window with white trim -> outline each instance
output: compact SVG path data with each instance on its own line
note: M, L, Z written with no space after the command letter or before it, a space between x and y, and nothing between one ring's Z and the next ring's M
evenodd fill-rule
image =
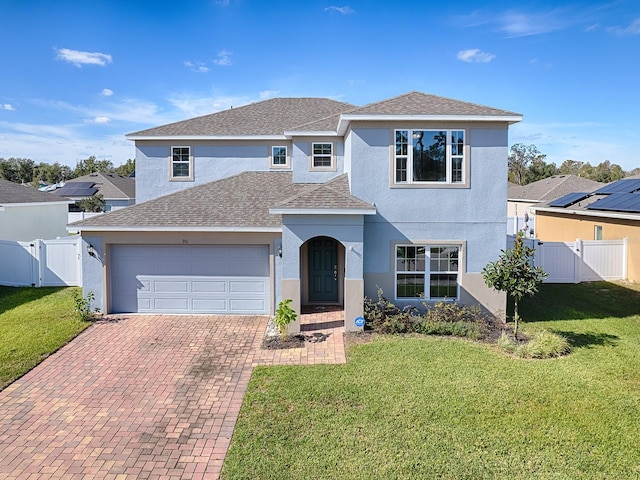
M312 168L333 168L333 143L327 142L316 142L312 142L312 159L311 164Z
M458 285L459 267L459 256L460 246L456 245L397 245L395 256L396 269L395 278L395 299L415 299L423 296L430 300L442 299L455 300L459 297Z
M288 165L287 158L287 146L272 146L271 151L271 167L284 167Z
M402 129L395 132L394 169L394 184L410 184L443 183L448 184L465 183L465 130L440 130Z
M170 179L175 180L193 180L193 168L190 147L186 146L175 146L171 148L170 175Z

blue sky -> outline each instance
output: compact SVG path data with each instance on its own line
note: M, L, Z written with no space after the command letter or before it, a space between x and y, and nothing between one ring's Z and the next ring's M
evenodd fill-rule
M523 113L524 121L510 128L510 143L534 144L558 165L568 158L597 164L607 159L629 170L640 166L640 5L637 0L556 2L471 1L441 2L415 1L286 1L234 0L128 1L0 0L3 36L0 40L0 157L20 157L72 166L91 155L120 164L135 156L133 144L123 137L127 133L277 96L322 96L361 105L416 90Z

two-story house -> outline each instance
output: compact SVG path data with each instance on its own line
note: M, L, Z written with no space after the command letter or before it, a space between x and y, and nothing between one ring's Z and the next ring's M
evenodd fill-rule
M83 263L84 289L95 293L97 305L103 312L273 314L279 301L289 297L296 312L306 305L335 304L344 306L346 330L354 330L354 319L363 313L363 296L375 297L378 287L398 305L417 304L421 294L429 301L455 300L463 304L479 304L494 312L505 309L505 296L485 287L480 271L505 248L507 182L508 126L523 119L517 113L416 92L359 107L324 98L276 98L130 134L126 137L136 143L136 205L75 224L85 243Z

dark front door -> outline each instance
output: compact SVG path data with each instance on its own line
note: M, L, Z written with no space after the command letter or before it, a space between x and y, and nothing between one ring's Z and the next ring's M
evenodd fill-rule
M334 239L326 237L318 237L309 241L308 255L309 263L309 302L338 302L338 274L337 251L337 243Z

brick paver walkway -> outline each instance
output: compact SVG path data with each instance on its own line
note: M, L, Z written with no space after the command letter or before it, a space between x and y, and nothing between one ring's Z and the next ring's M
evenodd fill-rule
M286 363L290 364L341 363L345 361L342 324L333 313L303 318L302 330L309 340L303 348L270 351L260 349L267 321L267 317L145 316L132 315L100 321L26 375L0 392L0 478L165 479L214 479L218 478L253 367L262 364Z

